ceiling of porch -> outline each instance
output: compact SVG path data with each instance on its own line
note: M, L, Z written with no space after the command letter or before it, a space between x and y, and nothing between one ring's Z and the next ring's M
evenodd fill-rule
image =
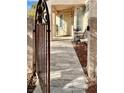
M69 9L75 7L72 5L58 5L54 6L55 10L59 11L62 10Z

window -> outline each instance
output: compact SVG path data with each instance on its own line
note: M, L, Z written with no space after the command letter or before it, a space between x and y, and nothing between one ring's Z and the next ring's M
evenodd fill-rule
M63 15L60 15L60 27L63 27Z
M77 30L80 30L80 26L81 22L80 24L81 19L80 10L78 7L77 14Z
M83 27L82 28L83 21L82 23L83 14L81 8L78 8L77 11L77 29L78 31L82 31Z

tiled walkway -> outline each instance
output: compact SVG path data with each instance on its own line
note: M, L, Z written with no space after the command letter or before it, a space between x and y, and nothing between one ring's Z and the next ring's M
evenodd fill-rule
M85 93L85 88L86 90L87 86L85 83L86 79L85 79L83 70L78 59L74 49L73 48L71 41L67 40L62 40L60 41L54 41L50 44L52 45L51 50L51 93Z
M51 93L85 93L85 88L86 90L87 86L85 82L86 82L86 79L84 75L83 69L82 69L79 61L74 49L73 48L71 41L67 40L62 40L60 41L52 41L51 46ZM37 86L35 91L33 92L36 93L41 93L40 87L38 86Z

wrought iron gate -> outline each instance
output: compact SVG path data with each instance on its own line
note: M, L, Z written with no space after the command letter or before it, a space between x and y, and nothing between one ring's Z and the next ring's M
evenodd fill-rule
M41 88L43 92L44 93L50 93L50 24L49 13L48 8L46 2L46 0L39 0L37 6L35 17L35 28L34 32L35 44L35 56L36 70L39 80Z

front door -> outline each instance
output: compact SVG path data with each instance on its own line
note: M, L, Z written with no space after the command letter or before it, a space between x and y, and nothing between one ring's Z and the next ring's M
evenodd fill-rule
M57 29L56 34L57 32L57 36L70 36L71 34L71 13L69 12L70 13L62 12L64 13L59 13L56 17L56 21Z

